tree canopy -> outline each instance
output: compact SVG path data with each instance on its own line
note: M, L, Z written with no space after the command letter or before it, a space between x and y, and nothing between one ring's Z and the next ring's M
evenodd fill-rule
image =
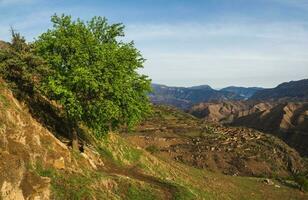
M94 17L89 21L85 22L79 19L73 20L71 16L61 15L62 16L55 15L50 19L54 26L38 37L34 44L35 53L43 58L48 64L50 68L43 81L41 90L49 99L54 100L62 106L72 128L80 122L85 124L95 132L96 136L100 136L110 130L118 127L122 125L129 127L133 127L144 115L150 111L150 106L148 96L150 89L150 81L147 76L141 75L136 71L143 66L144 60L140 53L135 47L133 42L124 42L118 39L124 36L124 26L121 24L109 24L106 18L98 17Z

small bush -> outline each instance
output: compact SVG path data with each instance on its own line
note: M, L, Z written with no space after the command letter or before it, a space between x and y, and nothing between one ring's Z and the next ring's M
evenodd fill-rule
M151 146L146 147L146 150L152 154L157 153L160 151L158 147L154 145L149 145Z
M299 175L295 177L295 181L297 182L300 187L301 190L304 191L308 192L308 180L307 176L301 175Z

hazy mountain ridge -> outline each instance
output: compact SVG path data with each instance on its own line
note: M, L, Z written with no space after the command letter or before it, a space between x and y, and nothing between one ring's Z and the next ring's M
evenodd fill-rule
M183 109L188 109L196 104L207 102L218 102L240 100L263 101L278 101L282 102L293 101L304 101L308 100L308 79L302 79L304 80L293 81L282 83L274 88L265 89L260 87L243 87L231 86L217 90L213 89L208 85L204 85L189 87L172 87L164 85L156 84L152 84L153 91L150 95L152 102L156 104L164 104L174 106Z
M254 100L283 100L287 101L292 100L308 100L308 79L304 79L302 80L286 82L279 84L277 87L269 89L265 89L260 91L258 91L249 99Z
M164 104L174 106L183 109L187 109L196 104L202 102L216 101L235 100L241 100L246 98L234 92L227 91L221 90L216 90L207 85L196 86L190 87L171 87L164 85L156 84L152 84L153 91L150 95L151 100L155 104Z
M258 91L260 91L264 89L265 88L257 87L240 87L234 86L231 86L224 88L219 91L226 91L235 93L246 99L250 98L252 96Z

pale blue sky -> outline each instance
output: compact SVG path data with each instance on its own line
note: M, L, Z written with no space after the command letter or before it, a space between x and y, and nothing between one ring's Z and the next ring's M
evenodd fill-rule
M177 86L188 86L206 84L219 88L231 85L272 87L285 81L308 78L308 0L185 0L128 0L124 1L86 0L0 0L0 39L9 41L9 29L11 25L23 34L28 40L32 40L51 25L49 21L51 15L55 13L64 13L87 20L96 15L105 16L112 22L123 22L126 26L126 40L134 40L146 59L145 67L141 72L150 76L155 83Z

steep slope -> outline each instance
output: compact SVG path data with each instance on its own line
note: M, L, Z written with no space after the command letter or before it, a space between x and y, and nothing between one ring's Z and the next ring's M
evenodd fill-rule
M281 84L274 88L270 89L265 89L257 92L249 99L256 100L308 100L308 79L302 79L304 80L286 82Z
M255 87L243 87L229 86L231 87L227 87L220 90L221 91L233 92L234 93L246 99L250 98L252 96L258 91L260 91L264 89L265 88Z
M214 101L224 100L237 99L242 99L242 97L231 92L225 91L217 91L206 85L191 87L186 88L184 87L169 87L164 85L152 84L153 92L150 96L153 103L157 104L161 104L170 105L183 109L188 109L193 105L201 102Z
M254 112L244 116L241 116L233 120L232 125L237 125L250 127L255 129L275 134L282 139L291 146L297 149L301 153L306 156L308 156L308 152L307 148L308 142L308 103L299 103L292 102L288 103L281 103L271 108L262 111Z
M31 116L26 106L15 99L7 88L6 84L0 81L0 154L1 158L0 165L0 199L4 200L43 199L109 199L125 199L129 200L144 199L291 199L307 199L308 195L298 190L287 186L273 179L273 185L264 183L264 179L227 176L202 170L194 169L170 160L158 158L129 143L118 134L109 134L100 141L96 141L92 138L92 143L84 146L84 152L73 152L69 147L65 145ZM193 117L188 121L194 121Z

